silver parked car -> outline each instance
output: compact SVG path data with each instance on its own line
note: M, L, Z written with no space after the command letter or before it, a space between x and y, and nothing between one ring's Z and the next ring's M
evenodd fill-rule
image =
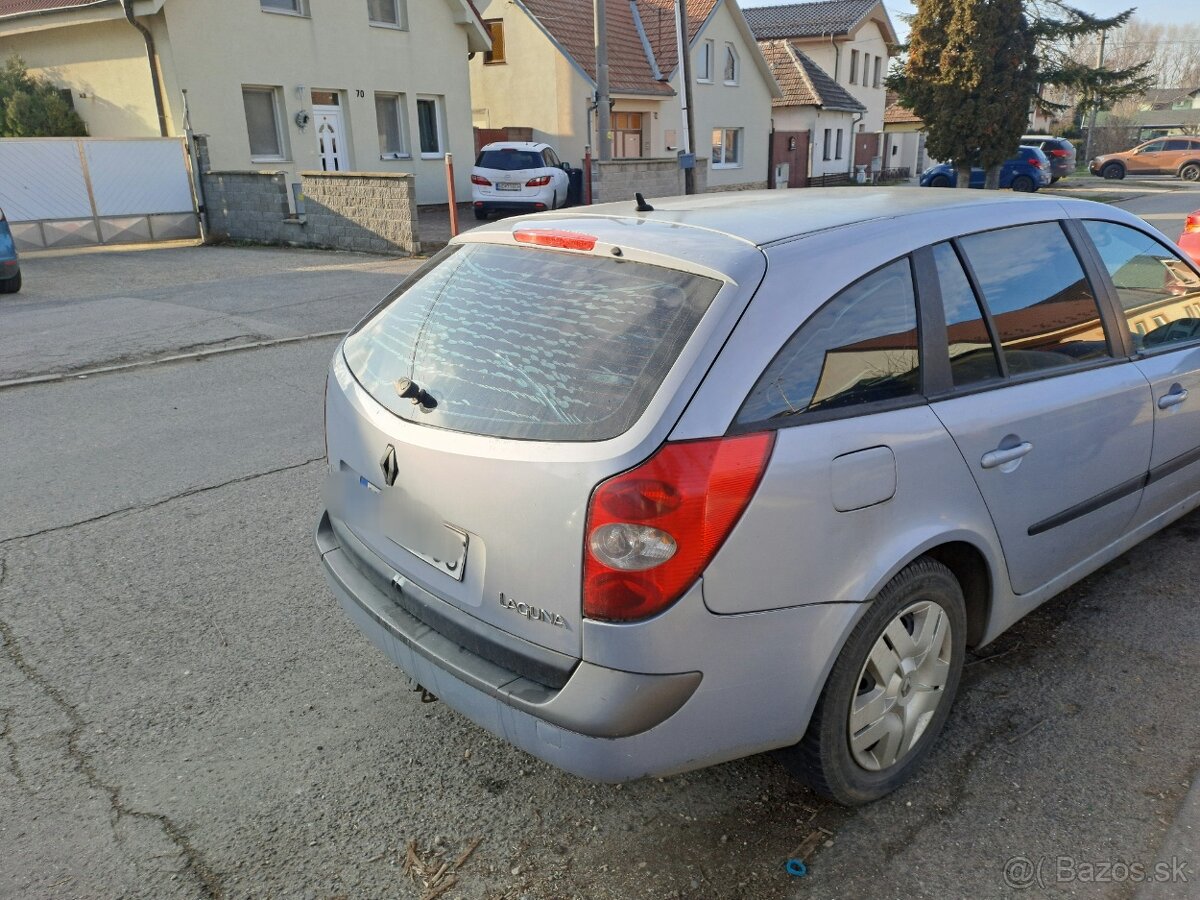
M1083 201L960 192L846 189L670 198L638 212L632 201L510 220L467 232L397 289L344 340L333 359L326 394L328 492L316 539L329 583L354 622L415 681L481 726L548 762L589 779L613 782L683 771L775 748L812 787L847 804L867 802L895 788L920 764L947 720L967 650L983 646L1039 604L1200 504L1200 275L1154 230L1119 209Z

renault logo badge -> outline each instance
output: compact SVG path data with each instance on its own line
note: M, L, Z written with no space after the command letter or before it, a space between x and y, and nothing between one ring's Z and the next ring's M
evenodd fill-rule
M398 466L394 446L389 444L386 448L385 452L380 460L380 467L384 476L385 482L388 486L394 485L398 474Z

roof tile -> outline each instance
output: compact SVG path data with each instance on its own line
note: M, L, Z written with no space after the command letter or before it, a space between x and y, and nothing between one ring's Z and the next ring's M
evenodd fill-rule
M784 38L810 37L832 34L847 34L864 19L880 0L821 0L817 2L785 4L744 9L743 13L757 40Z
M608 36L609 72L610 91L670 95L675 94L669 85L656 79L636 28L629 0L605 0ZM590 0L524 0L524 4L540 23L566 50L591 78L595 80L595 58L593 4Z
M823 108L865 113L865 106L839 85L805 53L786 40L759 41L759 46L784 96L772 100L772 106L815 106Z

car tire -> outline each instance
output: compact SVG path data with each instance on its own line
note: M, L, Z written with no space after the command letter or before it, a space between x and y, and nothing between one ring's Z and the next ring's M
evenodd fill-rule
M1050 184L1052 185L1054 184L1061 179L1062 176L1052 176L1051 179Z
M1125 169L1120 163L1107 163L1100 171L1101 177L1111 180L1122 180L1125 176Z
M921 557L897 574L879 593L847 639L830 672L802 741L780 752L786 767L818 793L850 807L879 799L904 783L925 759L945 723L959 685L965 656L966 616L962 589L950 569L935 560Z
M1011 189L1016 192L1032 192L1036 191L1036 185L1031 177L1023 175L1019 175L1014 177L1010 185Z
M474 211L474 215L475 219L482 221L488 219L488 214L485 210L476 208Z
M929 184L931 187L940 188L948 188L952 186L951 181L946 175L938 175L931 178Z
M9 279L0 282L0 293L16 293L21 289L22 283L22 276L20 270L16 275Z
M1200 181L1200 163L1194 162L1189 162L1181 167L1178 174L1182 180L1192 182Z

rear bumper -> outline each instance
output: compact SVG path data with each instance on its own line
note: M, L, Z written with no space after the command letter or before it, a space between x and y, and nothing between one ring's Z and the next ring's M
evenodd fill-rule
M514 200L510 201L504 200L477 200L473 201L474 208L485 212L500 211L512 211L528 213L547 210L550 208L551 198L544 200Z
M691 616L701 616L717 630L748 639L727 647L720 660L708 660L714 674L691 671L647 675L580 661L561 689L553 690L496 665L458 646L404 610L354 564L353 553L342 547L325 514L315 535L326 579L349 617L394 663L443 702L493 734L563 770L595 781L618 782L684 771L793 743L802 736L836 651L857 615L857 607L847 604L800 608L752 616L716 616L706 611L697 596ZM776 649L764 644L771 634L784 639ZM805 637L804 652L797 652L796 636ZM709 644L715 633L698 638L701 645Z

